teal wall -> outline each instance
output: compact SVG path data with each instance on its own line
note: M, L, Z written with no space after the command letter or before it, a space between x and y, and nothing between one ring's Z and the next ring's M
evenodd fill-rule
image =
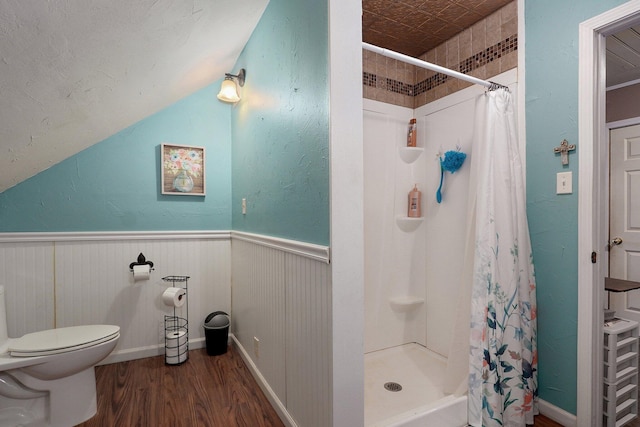
M108 231L195 230L229 230L231 226L231 135L229 106L218 101L215 94L221 85L219 81L17 185L0 194L0 232ZM160 146L163 142L176 144L203 146L206 151L206 196L186 196L162 195L160 185Z
M272 0L238 61L236 71L243 67L247 69L247 82L241 92L243 99L236 105L222 104L215 97L220 81L124 130L0 194L0 232L109 231L232 229L321 244L329 244L329 175L328 6L326 1ZM206 147L206 197L160 195L159 145L163 142ZM246 215L241 214L241 198L247 198L248 211Z
M552 150L565 138L580 149L578 138L578 31L580 23L625 2L620 0L525 0L525 40L527 159L527 198L529 222L537 280L539 349L539 393L541 398L571 413L576 414L577 313L578 265L577 257L578 241L578 156L571 153L569 166L562 166L560 159ZM555 195L556 172L573 171L573 195Z
M244 67L247 71L247 79L242 91L242 99L232 110L233 161L232 222L234 230L249 232L327 245L329 241L329 168L328 7L326 0L271 0L238 61L234 73ZM241 198L247 199L247 212L244 216L241 211Z

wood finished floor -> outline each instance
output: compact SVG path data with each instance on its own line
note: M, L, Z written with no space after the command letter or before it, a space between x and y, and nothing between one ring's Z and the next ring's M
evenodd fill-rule
M233 345L225 355L207 356L205 348L189 351L189 359L182 365L166 366L162 356L100 366L96 368L98 408L97 414L79 427L147 427L193 427L197 426L244 427L280 427L284 425L260 389Z
M557 423L554 421L542 415L537 415L539 416L535 416L533 426L536 427L563 427L562 424Z
M207 356L205 349L190 350L188 362L178 366L167 366L162 356L100 366L96 368L98 407L97 414L91 419L77 427L193 427L197 426L216 427L285 427L255 381L235 347L231 346L226 354L217 356ZM543 416L536 416L534 427L563 427Z

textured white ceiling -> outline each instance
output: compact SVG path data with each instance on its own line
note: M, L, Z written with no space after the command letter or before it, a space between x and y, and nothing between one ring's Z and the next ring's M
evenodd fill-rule
M267 5L267 0L3 0L0 4L0 192L28 178L223 77L225 72L237 72L232 68Z

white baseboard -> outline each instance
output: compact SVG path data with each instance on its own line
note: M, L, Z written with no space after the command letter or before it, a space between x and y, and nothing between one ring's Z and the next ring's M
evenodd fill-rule
M539 413L566 427L577 427L577 419L576 415L570 413L541 399L538 402Z
M288 427L298 427L296 423L287 410L284 404L280 400L260 372L244 348L232 333L230 336L233 341L233 344L238 348L244 361L263 392L283 422Z
M128 361L144 358L160 356L165 354L165 348L164 344L152 345L154 346L141 347L114 352L97 365L103 365ZM195 339L190 339L188 345L190 350L201 348L205 347L205 338L197 338Z

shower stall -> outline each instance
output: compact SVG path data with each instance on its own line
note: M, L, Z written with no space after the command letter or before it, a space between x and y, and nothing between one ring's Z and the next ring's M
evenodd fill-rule
M463 260L467 238L468 201L476 100L485 93L486 87L475 85L416 109L411 109L365 99L363 115L364 130L365 284L365 423L366 427L439 425L446 426L467 426L466 374L451 376L460 366L451 369L452 359L467 361L463 369L468 369L468 351L462 355L455 345L469 343L469 328L462 332L455 324L460 310L470 310L460 301ZM468 161L456 172L446 174L442 189L442 203L436 201L436 191L440 182L440 157L447 151L457 149L466 152ZM422 195L422 218L407 218L408 194L416 184ZM407 147L407 127L411 118L417 118L418 147ZM496 76L496 81L516 92L516 69Z

